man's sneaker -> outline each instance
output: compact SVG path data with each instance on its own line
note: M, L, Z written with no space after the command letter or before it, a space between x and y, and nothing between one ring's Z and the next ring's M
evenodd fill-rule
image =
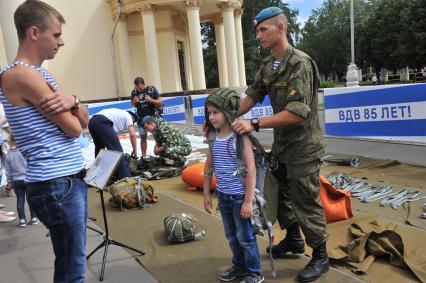
M264 281L264 276L260 274L249 274L244 277L244 279L239 283L260 283Z
M26 227L27 226L26 221L25 219L20 219L19 222L18 226L21 227Z
M226 282L231 281L241 276L245 276L247 273L243 270L239 268L236 266L232 266L225 271L219 275L219 279L222 281Z
M31 217L31 222L30 223L31 225L35 225L39 223L39 219L37 217L33 217L32 219Z

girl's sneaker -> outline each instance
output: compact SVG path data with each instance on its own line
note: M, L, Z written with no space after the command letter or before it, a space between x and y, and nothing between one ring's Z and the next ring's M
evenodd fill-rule
M18 226L21 227L26 227L27 226L26 221L25 219L20 219L19 222Z
M233 280L239 277L247 275L247 272L241 269L236 266L232 266L225 271L223 272L219 275L219 279L224 282L228 282Z
M31 220L30 224L33 225L35 225L39 223L39 219L36 217L32 217Z

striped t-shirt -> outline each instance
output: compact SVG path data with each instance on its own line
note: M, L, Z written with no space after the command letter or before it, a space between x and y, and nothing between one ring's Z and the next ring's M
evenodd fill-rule
M19 149L27 161L27 170L25 180L28 183L44 181L77 173L83 169L83 160L81 150L77 139L65 135L56 124L46 118L31 104L24 106L14 106L7 100L0 87L0 100L4 107L7 118ZM31 65L18 61L16 61L0 70L0 76L5 72L18 64L24 66L34 68L52 85L55 90L58 86L54 78L46 71L38 66Z
M281 61L277 60L274 60L272 63L272 68L273 70L277 70L280 66L281 65Z
M216 138L213 143L213 150L212 150L214 166L214 170L216 178L216 190L222 193L229 195L240 195L245 194L245 189L240 176L235 173L237 169L236 141L236 136L234 132L227 137L222 139L216 136Z

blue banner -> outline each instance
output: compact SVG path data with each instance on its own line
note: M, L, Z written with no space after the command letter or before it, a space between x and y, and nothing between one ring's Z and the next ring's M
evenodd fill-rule
M335 136L360 137L364 138L413 142L426 143L426 84L415 84L411 85L345 88L325 89L324 98L325 120L325 131L327 135Z
M167 122L176 123L186 123L185 108L185 98L183 97L171 97L169 98L163 98L164 104L163 113L163 117Z
M88 105L89 116L91 117L92 116L100 111L104 109L116 108L124 110L130 110L134 112L135 108L136 107L132 106L130 100L127 100L123 101L115 101L109 102L93 103Z
M194 124L202 125L205 121L205 103L207 95L207 94L204 95L192 95L190 96L192 104L192 111L194 122Z
M272 116L273 114L273 112L269 97L268 95L267 95L262 103L257 103L249 112L245 114L243 118L246 119L251 119L255 117L263 117Z

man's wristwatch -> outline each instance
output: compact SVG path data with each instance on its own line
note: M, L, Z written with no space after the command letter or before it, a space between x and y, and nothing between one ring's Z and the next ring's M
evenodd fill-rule
M73 95L75 99L75 103L73 107L70 109L79 109L81 107L81 103L80 98L74 95Z
M250 120L251 124L254 128L256 132L259 132L259 124L260 122L259 118L255 117L256 118L253 118Z

